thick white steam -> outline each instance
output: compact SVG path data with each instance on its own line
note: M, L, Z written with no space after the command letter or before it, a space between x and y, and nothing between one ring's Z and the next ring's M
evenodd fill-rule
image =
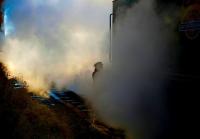
M5 17L5 21L4 28L6 33L5 35L4 44L2 48L3 53L1 57L2 60L7 67L11 75L19 77L26 81L30 89L37 92L48 91L53 81L58 88L69 87L73 80L82 73L91 74L93 69L93 64L98 61L107 61L108 58L106 50L108 26L109 5L107 1L83 0L47 0L43 1L37 0L6 0L4 5Z

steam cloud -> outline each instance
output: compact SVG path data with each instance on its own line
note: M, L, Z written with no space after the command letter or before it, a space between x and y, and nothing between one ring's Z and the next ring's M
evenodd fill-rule
M154 0L141 0L132 7L122 21L119 21L114 29L113 52L113 61L112 65L106 65L102 74L96 83L94 89L90 78L93 64L98 61L106 62L107 56L105 46L105 34L102 30L107 22L108 13L102 14L102 9L107 12L107 8L101 0L97 1L93 0L79 0L67 1L52 0L47 3L39 1L29 0L7 0L4 6L11 9L9 16L15 28L11 35L5 39L5 43L3 47L3 60L10 72L16 76L22 76L28 83L33 90L37 89L47 90L52 82L56 82L57 86L61 87L72 84L76 86L77 91L89 98L96 110L97 116L106 122L117 127L126 129L129 139L151 139L159 132L163 130L161 124L166 118L164 105L162 101L162 92L165 81L160 73L166 69L167 53L171 40L168 29L155 11L154 6ZM97 9L101 9L98 13Z
M174 41L172 38L173 34L172 29L165 21L163 17L156 12L155 7L155 0L141 0L136 4L130 9L129 9L126 15L121 15L120 21L117 21L114 27L113 54L113 58L112 65L106 66L101 74L101 77L98 79L92 92L89 96L97 111L97 115L106 122L112 125L126 129L128 138L133 139L154 139L159 136L163 132L166 125L167 118L167 114L165 106L164 96L166 80L166 76L165 72L168 70L169 50ZM162 15L166 16L168 11ZM85 86L81 88L86 88Z
M76 77L77 78L82 73L91 75L93 68L93 64L98 61L107 61L106 47L106 35L108 28L108 24L109 6L108 1L90 0L50 0L46 1L34 0L5 0L4 9L5 16L4 19L5 21L4 26L5 34L4 43L2 49L3 52L1 58L7 67L11 75L19 77L26 81L31 90L42 93L48 90L53 82L56 84L57 88L70 87Z

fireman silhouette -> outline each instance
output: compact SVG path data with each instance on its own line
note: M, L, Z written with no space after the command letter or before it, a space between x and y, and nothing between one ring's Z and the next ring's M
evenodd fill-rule
M94 82L98 77L100 72L102 71L103 67L103 63L102 62L98 62L94 65L95 69L92 75Z
M97 87L98 85L96 87L96 85L95 81L98 80L98 76L100 76L100 74L103 68L103 63L102 62L98 62L95 64L94 65L95 68L93 74L92 72L92 76L94 83L96 93L97 92L99 92L99 88ZM94 111L93 113L92 111L91 116L91 124L92 122L91 126L96 127L97 116Z

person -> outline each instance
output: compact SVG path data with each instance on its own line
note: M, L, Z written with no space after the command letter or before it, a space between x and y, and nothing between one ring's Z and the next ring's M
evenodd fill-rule
M101 76L98 74L100 74L103 68L103 63L102 62L98 62L95 64L94 65L95 68L93 74L92 72L92 77L94 82L94 86L95 92L99 92L99 87L98 87L97 83L95 83L97 79L98 81L98 76ZM95 112L91 112L91 122L92 124L90 125L96 128L96 124L95 124L97 120L97 116Z
M100 72L102 71L103 67L103 63L101 62L96 62L98 63L94 64L95 69L92 75L93 81L95 81L98 77Z

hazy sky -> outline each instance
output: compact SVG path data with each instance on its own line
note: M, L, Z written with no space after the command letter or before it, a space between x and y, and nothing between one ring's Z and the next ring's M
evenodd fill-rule
M59 20L62 20L67 18L74 21L75 22L83 24L86 22L86 24L90 24L94 26L98 25L102 27L107 27L108 25L108 17L111 12L112 3L111 0L42 0L44 1L38 0L6 0L5 9L5 18L6 26L5 24L6 33L10 34L11 31L12 33L15 27L11 27L13 26L17 26L15 22L21 22L21 20L19 21L19 17L15 18L14 16L17 14L22 16L20 17L27 17L28 15L33 16L39 16L43 18L45 13L49 12L53 18L59 19L55 22L59 22ZM60 15L56 18L55 16L56 14ZM26 20L28 19L24 18L22 19Z

